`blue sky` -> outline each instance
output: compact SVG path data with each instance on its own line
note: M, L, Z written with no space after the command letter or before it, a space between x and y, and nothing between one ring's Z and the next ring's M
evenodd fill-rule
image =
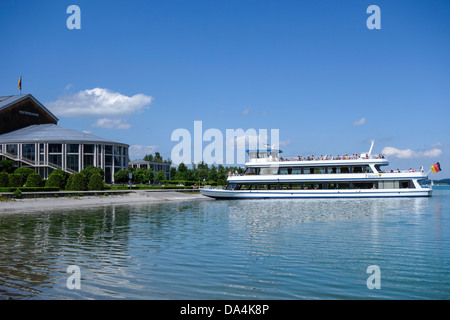
M0 95L18 94L17 83L19 76L23 75L23 93L31 93L59 116L61 125L130 144L133 151L130 158L140 158L144 153L158 151L167 159L176 143L170 140L174 129L184 128L193 132L194 121L203 120L203 129L216 128L224 132L228 129L279 129L282 148L286 156L292 155L357 153L368 151L370 138L376 140L374 152L390 151L391 168L429 167L439 160L444 171L434 175L436 179L450 177L449 138L448 124L450 104L450 1L383 1L379 0L317 1L101 1L24 1L2 0L0 4L0 31L2 42L0 53ZM77 4L81 10L81 30L69 30L66 25L68 5ZM366 25L368 5L377 4L381 10L381 30L369 30Z

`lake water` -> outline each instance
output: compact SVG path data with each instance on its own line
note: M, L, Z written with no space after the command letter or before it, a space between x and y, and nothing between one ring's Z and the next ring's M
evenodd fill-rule
M450 299L450 188L436 188L432 198L359 199L333 199L194 201L142 205L112 206L89 209L20 214L5 214L0 216L0 298L27 299L189 299L246 300L261 299L278 300L307 299ZM366 269L370 266L379 266L378 280L379 288L369 289L366 281L373 275ZM80 288L69 289L67 284L77 284L73 277L78 274L67 273L67 268L72 265L79 267Z

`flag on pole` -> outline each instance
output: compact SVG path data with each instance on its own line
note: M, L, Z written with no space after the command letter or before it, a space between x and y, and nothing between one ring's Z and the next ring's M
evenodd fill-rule
M22 88L22 76L20 76L18 84L18 89L21 90Z
M438 162L432 166L431 165L431 169L433 173L437 173L437 172L441 171L440 163Z

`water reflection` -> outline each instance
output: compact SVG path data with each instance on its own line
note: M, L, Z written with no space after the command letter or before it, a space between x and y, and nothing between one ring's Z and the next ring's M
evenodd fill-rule
M0 299L6 297L36 299L225 299L229 298L264 299L391 297L408 297L409 292L403 288L412 289L418 297L418 283L411 284L412 275L419 274L425 286L430 283L441 298L450 282L438 274L448 274L450 256L445 251L450 241L444 230L448 227L448 194L441 198L438 192L436 197L408 199L319 199L210 201L108 206L99 208L30 214L0 215ZM384 292L368 292L365 286L367 265L380 264L384 273L391 275L383 283ZM81 290L67 290L66 285L67 275L66 270L68 265L78 265L81 269Z
M15 297L17 293L20 297L27 292L34 296L45 286L61 276L69 265L84 265L89 264L99 266L103 264L114 265L120 264L123 259L127 259L126 249L129 238L130 217L129 212L116 213L116 208L112 206L93 210L76 210L65 212L50 212L37 215L33 214L10 215L0 216L0 250L1 254L0 267L1 280L0 285L0 295ZM61 285L65 284L64 280Z

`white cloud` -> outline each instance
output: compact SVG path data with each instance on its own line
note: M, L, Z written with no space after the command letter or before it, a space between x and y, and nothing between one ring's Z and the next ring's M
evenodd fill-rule
M288 146L291 142L291 140L282 140L281 142L280 140L279 146L281 147Z
M97 120L93 125L94 127L110 129L128 129L132 126L121 119L113 119L104 118Z
M442 146L442 143L441 142L437 142L431 145L433 147Z
M356 126L359 126L365 124L366 120L366 118L362 118L360 119L359 119L353 122L352 124Z
M159 146L151 145L143 146L145 145L131 145L129 148L129 154L131 159L143 158L146 155L155 153L159 148Z
M389 157L390 156L396 158L404 159L419 158L431 158L439 156L442 154L442 150L437 148L425 151L416 151L409 149L401 150L396 148L390 147L385 147L382 151L381 153L384 154Z
M69 94L61 96L57 101L45 103L51 111L57 115L69 117L98 116L112 116L127 115L141 112L152 102L153 97L142 94L137 94L131 97L102 88L96 88L82 91L75 94Z

